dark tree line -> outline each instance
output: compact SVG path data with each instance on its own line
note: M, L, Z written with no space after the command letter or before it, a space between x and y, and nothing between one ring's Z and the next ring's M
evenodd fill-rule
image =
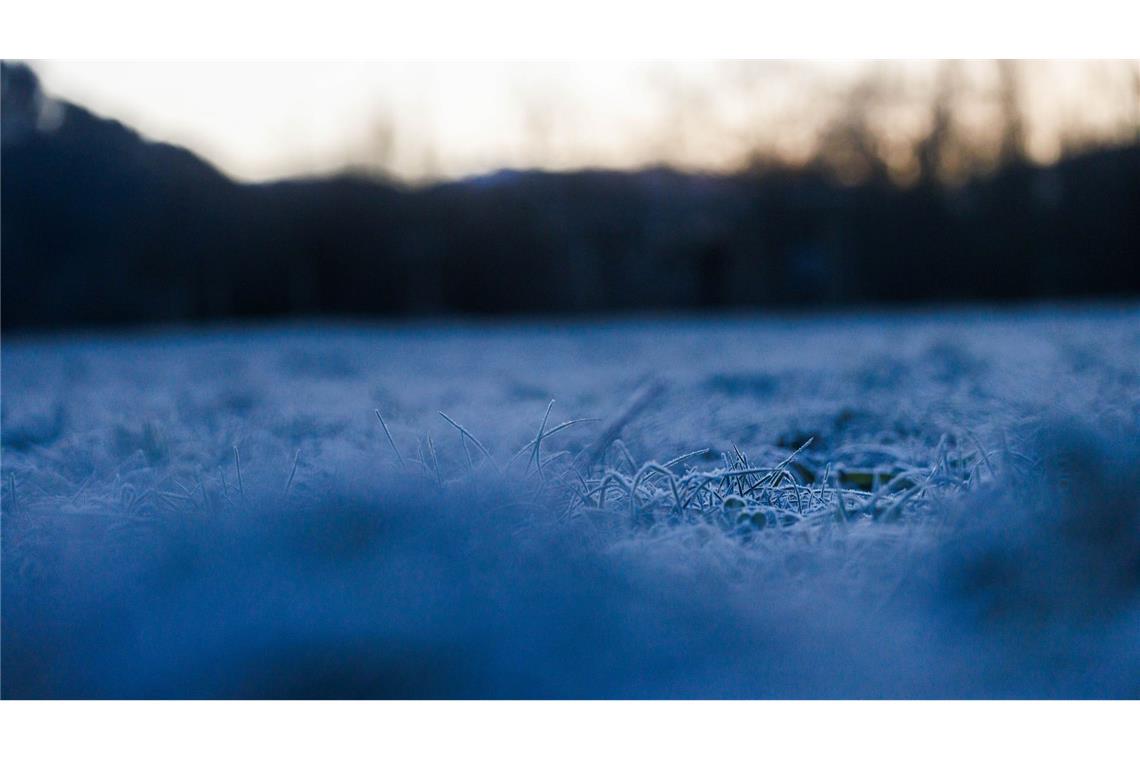
M1041 169L1011 154L998 172L956 187L926 177L904 188L874 171L855 184L841 184L825 166L759 168L729 176L702 176L661 169L634 172L507 172L415 189L353 176L250 185L233 182L185 149L144 141L132 130L67 103L47 104L30 69L6 63L3 70L0 230L3 326L8 328L292 315L516 314L744 308L1135 295L1140 293L1140 147L1095 149ZM43 125L47 106L55 109L50 128Z

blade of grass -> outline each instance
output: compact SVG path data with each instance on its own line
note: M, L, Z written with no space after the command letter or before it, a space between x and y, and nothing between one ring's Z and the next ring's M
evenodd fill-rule
M499 471L499 467L485 446L472 434L464 427L440 410L438 414L446 421L460 432L464 436L472 442L497 471Z
M400 463L401 469L406 470L406 462L401 454L385 421L379 409L374 409L375 414L379 420L386 435L388 442L395 453Z

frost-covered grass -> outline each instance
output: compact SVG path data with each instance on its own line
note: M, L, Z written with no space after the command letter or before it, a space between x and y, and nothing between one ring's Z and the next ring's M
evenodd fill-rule
M707 320L651 320L566 324L310 325L7 339L3 348L3 691L5 696L786 696L1140 696L1140 310L1104 308Z

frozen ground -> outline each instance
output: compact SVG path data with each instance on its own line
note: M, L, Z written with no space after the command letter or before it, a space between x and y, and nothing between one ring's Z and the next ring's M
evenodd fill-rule
M1098 307L739 319L526 324L304 325L4 339L2 375L3 696L900 697L1140 697L1140 308Z

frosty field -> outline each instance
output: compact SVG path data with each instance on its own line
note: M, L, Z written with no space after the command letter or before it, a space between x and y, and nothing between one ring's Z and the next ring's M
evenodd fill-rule
M1140 697L1140 307L1107 304L873 314L515 323L313 323L4 337L2 375L3 697Z

